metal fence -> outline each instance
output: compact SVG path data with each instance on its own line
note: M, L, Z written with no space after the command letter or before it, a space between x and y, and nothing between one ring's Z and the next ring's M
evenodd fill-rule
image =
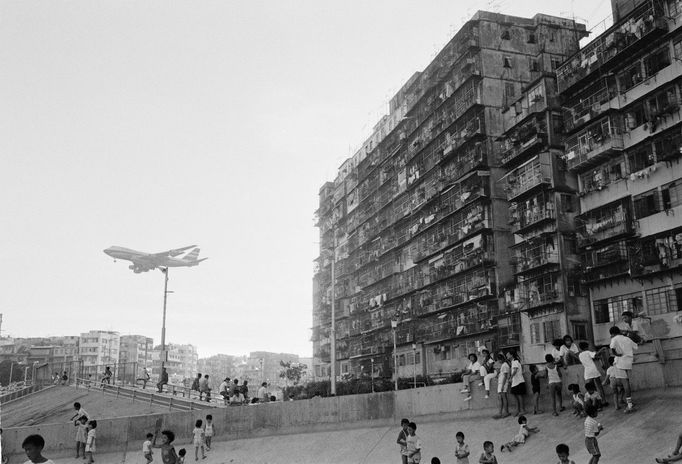
M32 370L31 380L35 383L41 384L58 383L62 383L73 384L76 378L86 379L93 383L99 383L103 381L112 385L134 385L141 374L141 366L138 373L138 363L134 362L124 363L117 363L97 365L86 365L81 361L68 361L66 362L57 362L40 364L36 364ZM105 371L108 366L112 373L110 378L105 378ZM65 373L68 380L63 382L62 377Z

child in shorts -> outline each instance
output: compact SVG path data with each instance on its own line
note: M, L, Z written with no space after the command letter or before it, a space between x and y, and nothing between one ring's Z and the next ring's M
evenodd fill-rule
M573 404L572 402L573 410L573 415L580 417L584 417L585 415L584 409L585 405L584 398L583 394L580 391L579 384L568 384L568 390L572 393L573 397Z
M143 455L146 460L147 464L151 463L153 461L152 442L154 435L151 433L146 433L146 442L144 440L142 449Z
M215 432L214 427L212 420L213 418L211 414L206 415L206 422L204 428L204 435L206 448L206 452L211 450L211 442Z
M421 460L421 450L422 446L421 441L416 434L417 424L411 421L408 426L408 435L406 440L407 454L407 458L408 464L419 464Z
M597 464L601 455L598 444L597 437L603 428L601 424L597 422L596 418L598 414L597 408L593 405L589 405L584 409L587 416L584 423L585 437L585 442L588 453L592 456L588 464Z
M552 399L553 416L558 416L560 411L564 411L563 403L562 380L562 375L561 370L556 363L553 354L546 354L545 357L549 392ZM557 410L557 398L559 407Z
M93 457L96 450L96 430L97 424L96 420L92 420L88 422L88 429L85 450L87 460L87 464L92 464L94 461Z
M205 459L206 457L204 449L204 431L202 427L203 421L200 419L195 422L195 427L193 430L193 442L195 449L195 461L198 461L198 455L199 449L201 449L202 459Z
M528 367L531 373L531 382L533 398L533 414L540 414L544 411L539 410L540 386L540 378L542 377L542 373L538 369L536 365L533 364Z
M87 439L87 426L88 418L85 416L81 416L75 421L76 431L76 449L77 451L76 458L79 458L82 454L82 459L86 459L85 451L85 447Z
M614 364L615 360L615 357L609 357L609 367L606 372L606 376L605 385L610 385L614 396L615 409L619 410L622 405L626 405L624 389L622 383L622 378L627 378L627 374L623 370L616 368Z

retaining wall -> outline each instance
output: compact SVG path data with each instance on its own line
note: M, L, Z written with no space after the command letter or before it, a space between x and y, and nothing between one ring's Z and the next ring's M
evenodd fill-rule
M441 419L480 415L491 416L497 409L497 385L494 378L491 384L491 398L485 400L483 389L474 383L471 401L464 401L465 395L460 393L461 383L386 392L253 405L219 408L200 411L187 411L98 420L97 437L97 453L120 452L138 453L147 433L154 432L157 420L161 420L161 428L175 431L177 444L182 445L191 442L192 430L197 419L205 419L206 414L213 414L217 440L224 440L282 434L397 424L402 417L412 418L437 415ZM72 422L6 429L3 432L3 453L11 458L12 463L26 461L20 444L27 435L38 433L46 439L46 455L53 457L67 456L75 451L75 429ZM640 354L633 370L633 386L635 390L682 385L682 361L673 356L664 363L660 363L653 348ZM570 366L564 373L564 387L570 383L583 383L583 366ZM542 380L541 402L547 407L546 380ZM530 394L526 401L526 408L532 410ZM514 409L514 398L510 395L510 408Z

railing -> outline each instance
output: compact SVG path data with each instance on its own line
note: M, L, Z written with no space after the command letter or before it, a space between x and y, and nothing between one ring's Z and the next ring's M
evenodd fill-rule
M526 228L550 219L556 219L556 212L554 208L541 207L543 208L519 210L517 213L518 217L512 224L512 232L517 233ZM549 205L553 205L553 203L548 203Z
M578 218L576 231L577 245L582 247L618 236L633 233L635 229L629 208L622 203L615 206L609 207L605 210L597 211L591 211Z
M610 100L616 97L617 93L617 89L614 82L614 84L603 87L590 95L586 97L580 98L580 102L572 106L564 108L564 122L567 131L571 131L577 127L587 123L600 115L609 108Z
M527 272L546 265L555 264L559 264L559 255L555 248L543 245L516 252L517 254L515 258L514 266L516 274Z
M559 92L562 93L582 79L592 73L601 66L608 63L617 57L625 57L625 51L633 51L635 47L646 43L655 34L662 33L668 30L668 25L663 15L663 11L657 6L659 2L642 2L643 8L637 8L616 27L598 37L586 46L563 64L557 68L557 84Z
M581 170L585 168L598 163L607 155L616 150L621 150L624 148L622 124L614 119L610 117L597 122L570 138L566 142L566 159L568 168L572 170Z
M9 391L3 391L0 395L0 404L4 405L9 402L18 399L47 387L48 389L51 385L33 384L31 385L25 385L20 388Z
M541 184L551 184L552 180L551 175L551 167L549 164L541 163L540 158L536 158L528 163L510 172L507 177L507 199L511 200Z

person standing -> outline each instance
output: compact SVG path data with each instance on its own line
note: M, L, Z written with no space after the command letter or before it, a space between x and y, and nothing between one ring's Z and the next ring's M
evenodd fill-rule
M261 386L258 390L258 395L259 401L260 403L264 403L269 401L270 396L267 390L267 382L262 382Z
M198 373L196 378L193 379L193 382L190 389L198 392L200 392L200 385L202 377L202 373ZM200 401L201 399L201 393L200 395Z
M398 435L396 442L400 447L400 451L401 459L402 464L407 464L407 439L408 433L407 429L410 422L406 417L401 420L401 429Z
M207 397L209 397L209 390L210 392L209 383L209 376L210 375L206 374L199 381L199 400L202 401L205 393Z
M511 370L508 362L503 353L499 353L497 356L497 360L499 364L497 389L498 393L498 398L500 406L498 415L494 416L494 418L504 418L510 416L509 409L508 389Z
M157 384L157 388L159 393L163 393L163 386L168 384L168 379L169 379L167 370L164 366L161 373L159 382Z
M230 378L226 377L221 383L219 387L219 393L223 398L226 406L229 402L229 384Z
M515 398L517 406L517 410L514 415L515 417L526 413L525 406L526 385L521 363L518 356L515 352L508 352L506 356L508 361L511 363L511 372L510 376L511 392Z
M614 365L617 371L616 377L620 377L623 388L624 388L627 406L624 412L629 413L633 411L633 405L631 391L631 386L629 381L631 373L634 356L634 352L638 347L632 339L621 334L620 329L616 326L612 326L609 331L611 338L610 348L613 355L615 356ZM624 374L618 375L618 370L624 371Z

